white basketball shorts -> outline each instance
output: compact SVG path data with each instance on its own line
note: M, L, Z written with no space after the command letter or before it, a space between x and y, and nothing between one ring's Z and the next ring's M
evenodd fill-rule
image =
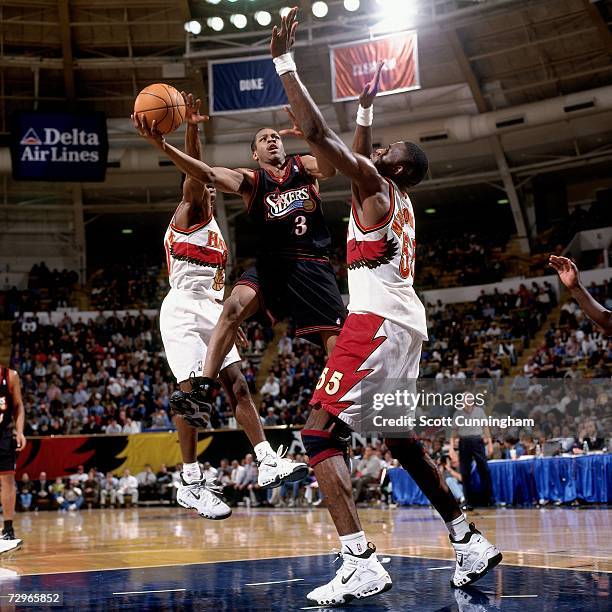
M162 304L160 312L160 329L167 360L172 371L178 382L187 381L192 371L197 376L201 376L207 352L207 348L213 332L222 312L222 305L207 297L175 289L170 289ZM235 344L224 359L221 370L234 363L242 361Z

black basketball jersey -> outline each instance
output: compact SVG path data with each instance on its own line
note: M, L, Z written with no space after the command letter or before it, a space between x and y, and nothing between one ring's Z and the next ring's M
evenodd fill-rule
M327 256L331 241L331 237L323 216L320 197L316 185L316 181L304 168L299 155L287 156L283 176L278 178L261 168L254 172L254 189L248 207L247 212L254 225L259 238L259 256L318 258Z
M0 366L0 433L4 432L11 425L13 417L13 401L9 386L9 369L6 367Z

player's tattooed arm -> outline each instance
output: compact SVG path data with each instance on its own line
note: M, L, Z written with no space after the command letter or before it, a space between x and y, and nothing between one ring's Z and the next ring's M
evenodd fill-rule
M298 124L316 157L326 159L339 171L352 179L354 190L361 205L367 209L365 213L367 218L362 219L367 225L374 224L387 213L390 205L386 182L380 175L370 159L350 150L338 135L329 128L322 114L312 99L296 72L290 71L281 75L281 80ZM282 20L280 28L274 27L270 46L273 59L288 53L294 42L297 25L296 16L297 9L293 8Z
M579 272L577 266L568 258L551 255L549 259L549 265L555 269L559 275L561 281L569 290L572 296L577 302L579 306L589 318L599 326L607 335L612 335L612 312L608 310L594 299L581 282Z
M372 80L367 83L361 93L359 99L359 106L363 109L371 108L379 89L380 82L384 60L379 60ZM372 153L372 129L371 125L365 126L358 123L356 127L353 141L352 150L369 158Z
M301 158L303 164L308 173L318 180L325 180L336 175L336 169L326 158L318 158L312 155L302 155ZM292 127L279 130L280 136L292 136L300 139L305 140L304 134L299 126L295 117L290 107L284 107L292 123Z
M252 171L244 168L232 169L221 167L212 167L202 161L193 158L166 142L162 134L157 130L155 120L149 127L145 115L141 114L140 116L132 115L133 124L140 134L155 146L166 154L179 170L204 184L210 183L223 192L241 195L245 200L249 197L253 186Z

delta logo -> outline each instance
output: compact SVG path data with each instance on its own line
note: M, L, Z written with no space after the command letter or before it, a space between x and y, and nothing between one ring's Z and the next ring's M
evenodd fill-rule
M316 207L310 196L309 187L303 187L282 192L278 189L275 191L266 195L264 199L266 206L267 219L278 219L284 217L297 210L302 210L305 212L312 212Z
M26 131L20 141L20 145L23 149L20 154L20 162L43 162L80 163L84 162L97 163L100 159L98 150L84 149L80 147L100 147L100 139L98 133L75 128L64 131L54 128L43 128L42 138L34 128L30 127Z

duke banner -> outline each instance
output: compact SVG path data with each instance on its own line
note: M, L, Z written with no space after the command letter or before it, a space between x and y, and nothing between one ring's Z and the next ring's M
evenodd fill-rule
M212 60L208 62L210 114L227 114L258 110L268 110L280 108L289 104L280 79L277 75L272 59L268 55L244 59Z
M408 91L420 88L418 65L417 31L411 31L330 47L330 56L332 80L332 97L335 102L358 98L365 84L372 79L378 60L384 60L385 64L382 71L379 95L384 95Z
M105 114L101 113L75 114L61 113L52 114L47 113L20 112L13 116L11 124L11 149L13 176L14 180L58 181L92 182L104 181L107 163L108 145Z

